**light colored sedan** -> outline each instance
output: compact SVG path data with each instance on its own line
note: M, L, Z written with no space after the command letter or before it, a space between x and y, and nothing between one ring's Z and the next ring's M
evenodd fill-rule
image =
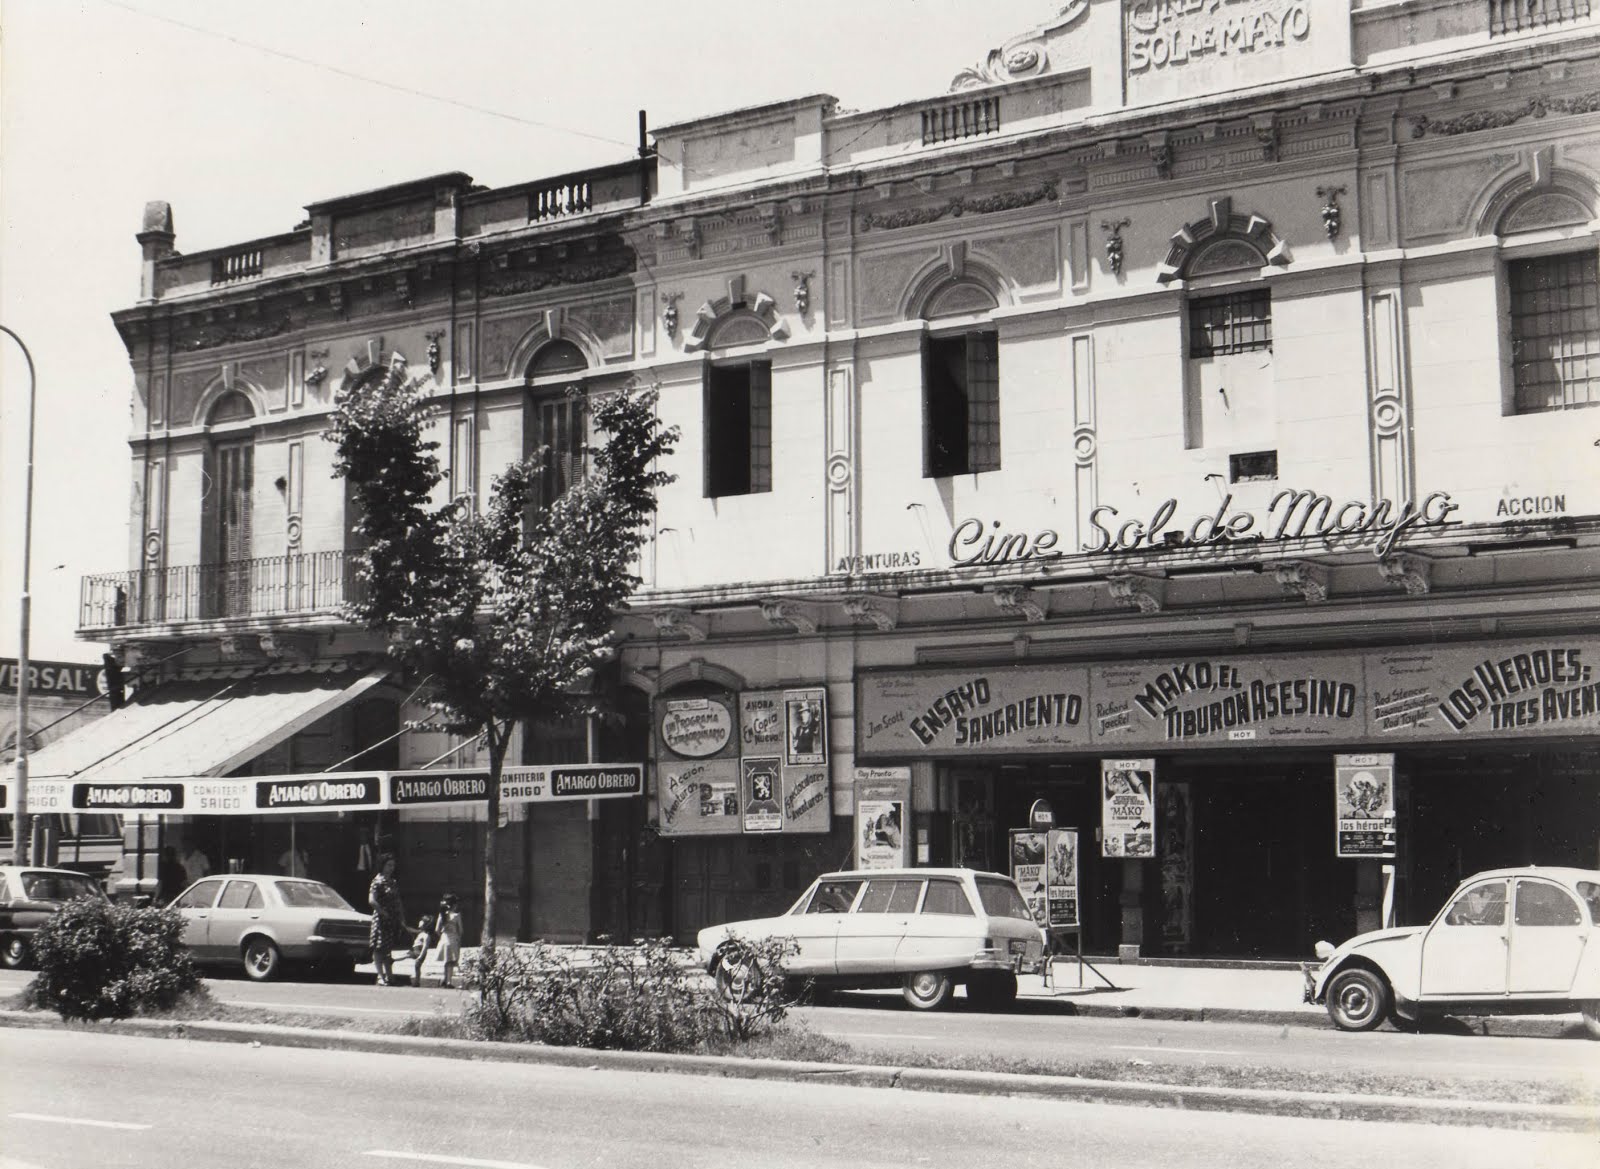
M906 1001L916 1009L936 1009L949 1003L956 985L966 985L968 998L985 1010L1010 1006L1017 994L1017 972L1041 969L1047 940L1010 876L964 869L928 868L834 872L819 877L784 915L708 927L697 936L700 961L727 992L738 998L751 974L738 944L792 939L793 952L783 960L785 976L825 989L901 987Z
M242 963L246 976L262 982L279 976L285 963L312 963L334 973L348 974L355 964L369 957L370 916L355 910L333 888L314 880L279 875L231 874L202 878L183 892L169 905L185 919L184 941L197 962L205 964Z
M1478 873L1462 882L1430 924L1366 932L1336 947L1318 942L1319 965L1306 967L1306 1001L1325 1003L1334 1024L1343 1030L1368 1031L1392 1016L1413 1022L1426 1014L1555 1014L1580 1011L1590 1035L1600 1039L1600 870L1527 866Z

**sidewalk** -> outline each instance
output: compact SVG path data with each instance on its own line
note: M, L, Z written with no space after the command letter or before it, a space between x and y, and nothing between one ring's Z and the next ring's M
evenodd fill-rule
M1019 1001L1030 1006L1084 1016L1141 1018L1203 1022L1240 1022L1279 1026L1333 1027L1324 1006L1303 1003L1303 977L1298 966L1226 966L1125 963L1114 958L1087 956L1082 971L1075 956L1056 956L1049 985L1040 974L1019 977ZM1437 1026L1463 1028L1479 1034L1497 1036L1558 1037L1583 1035L1582 1019L1575 1014L1542 1016L1467 1016ZM424 986L437 986L443 967L431 959L423 967ZM409 980L413 967L409 955L394 958L395 971ZM468 948L463 957L469 961L476 949ZM561 947L580 952L593 947ZM371 965L357 969L371 974Z

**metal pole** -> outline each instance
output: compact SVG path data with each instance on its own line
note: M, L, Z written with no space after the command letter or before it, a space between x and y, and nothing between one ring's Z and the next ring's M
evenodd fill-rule
M28 739L29 649L31 614L30 576L31 572L31 510L33 483L33 463L36 377L31 353L18 334L0 324L0 332L12 338L22 351L27 365L29 379L23 533L22 586L20 601L20 628L17 693L17 743L15 761L14 863L20 866L28 864L32 822L28 809Z

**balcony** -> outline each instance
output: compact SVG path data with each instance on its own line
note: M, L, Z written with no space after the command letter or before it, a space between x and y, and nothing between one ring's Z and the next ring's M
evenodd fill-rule
M1586 18L1590 15L1590 0L1489 0L1490 32L1493 37L1546 28Z
M87 632L144 626L217 621L226 619L296 615L335 614L356 595L359 583L348 555L342 550L254 559L222 564L182 566L85 577L82 582L79 628Z

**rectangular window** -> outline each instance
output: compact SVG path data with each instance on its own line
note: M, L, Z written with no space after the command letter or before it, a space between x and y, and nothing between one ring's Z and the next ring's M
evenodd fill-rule
M537 505L546 508L586 474L586 423L583 397L563 396L536 400L533 405L533 447L548 447L537 485Z
M1507 268L1510 300L1515 412L1524 413L1567 409L1600 404L1600 277L1597 273L1597 252L1591 251L1509 262Z
M1270 289L1248 291L1189 301L1190 358L1211 357L1262 350L1270 351L1272 347Z
M998 337L996 332L978 332L955 336L926 338L923 351L924 473L925 477L938 477L998 470L1000 466L1000 431Z
M772 488L771 366L769 362L751 362L734 365L715 365L708 367L705 395L705 495L710 498L770 492Z

